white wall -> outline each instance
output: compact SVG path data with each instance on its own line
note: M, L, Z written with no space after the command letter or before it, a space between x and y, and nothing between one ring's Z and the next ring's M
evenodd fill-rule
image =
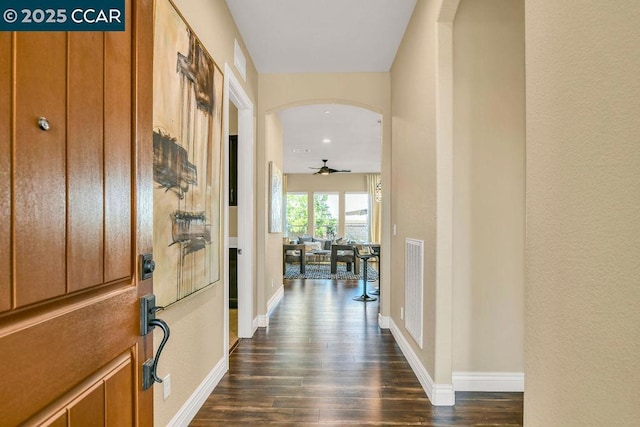
M570 0L566 1L527 0L525 11L526 32L527 210L527 236L525 386L525 426L636 426L640 417L640 200L640 4L635 0L608 2Z
M454 194L453 344L453 371L481 373L524 373L524 287L525 177L524 0L461 0L454 22Z

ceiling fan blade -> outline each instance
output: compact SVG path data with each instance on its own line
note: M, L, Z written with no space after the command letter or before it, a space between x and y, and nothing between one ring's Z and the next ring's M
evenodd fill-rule
M326 175L334 173L338 173L343 172L349 173L352 171L350 170L339 170L328 167L326 164L329 160L324 159L322 160L324 164L323 166L318 168L316 167L308 167L311 169L316 169L318 170L314 174Z

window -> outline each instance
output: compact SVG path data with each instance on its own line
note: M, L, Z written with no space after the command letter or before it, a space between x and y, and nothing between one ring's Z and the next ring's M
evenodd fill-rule
M308 197L307 193L287 193L286 198L286 231L285 229L286 237L293 238L307 234L308 220Z
M359 242L365 242L369 241L369 216L368 211L369 201L369 197L368 193L345 193L345 239L352 240Z
M339 222L338 218L339 197L337 193L314 193L314 236L318 238L333 239L335 238L338 231Z

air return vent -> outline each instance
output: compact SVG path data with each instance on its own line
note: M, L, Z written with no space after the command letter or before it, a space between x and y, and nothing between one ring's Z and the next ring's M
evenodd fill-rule
M421 349L423 347L423 275L424 265L423 260L424 242L420 240L410 239L406 239L405 244L405 327L410 334L414 339Z

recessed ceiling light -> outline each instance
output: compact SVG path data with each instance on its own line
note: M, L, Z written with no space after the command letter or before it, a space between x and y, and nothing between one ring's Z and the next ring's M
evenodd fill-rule
M327 144L331 143L332 142L331 139L327 138L324 138L322 141L322 143Z
M324 114L330 114L330 110L326 110L325 109Z

